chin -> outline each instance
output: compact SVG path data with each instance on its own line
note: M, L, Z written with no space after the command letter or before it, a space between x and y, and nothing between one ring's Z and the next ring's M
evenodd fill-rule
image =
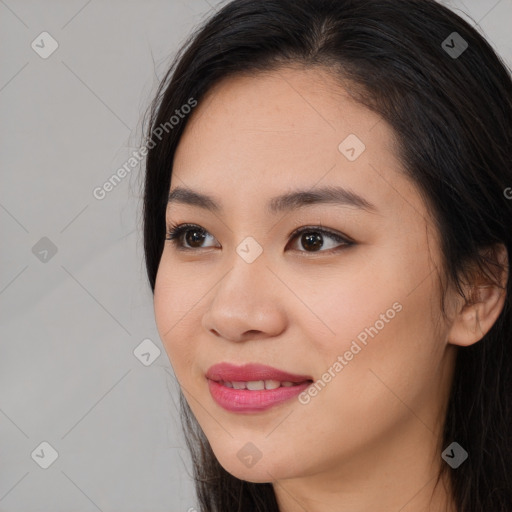
M217 459L223 468L233 476L241 480L254 483L267 483L279 480L293 477L288 468L284 467L286 465L284 461L278 461L271 459L272 455L266 457L263 455L258 459L257 453L253 452L252 461L249 454L251 453L250 442L248 445L237 452L232 452L219 454L215 453Z
M241 480L253 483L268 483L276 481L287 477L280 474L276 474L262 466L258 468L254 467L250 468L232 467L232 465L229 465L226 467L223 466L225 470L233 476Z

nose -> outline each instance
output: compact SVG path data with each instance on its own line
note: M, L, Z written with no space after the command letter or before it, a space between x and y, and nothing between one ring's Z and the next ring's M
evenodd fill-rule
M283 287L273 273L267 267L264 257L260 256L255 262L248 263L236 255L231 268L214 289L212 293L209 305L202 318L202 327L220 338L236 342L260 338L275 337L282 333L286 328L287 319L285 313Z

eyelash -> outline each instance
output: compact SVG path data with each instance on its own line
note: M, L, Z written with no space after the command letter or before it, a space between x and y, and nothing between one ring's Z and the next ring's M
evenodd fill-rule
M328 237L342 245L341 247L337 247L326 250L311 251L299 250L299 252L312 254L321 253L331 253L353 245L355 242L347 237L338 233L328 230L320 226L304 226L293 231L289 236L291 240L296 238L306 232L315 232ZM197 225L185 223L186 224L172 224L168 229L166 239L172 243L177 250L186 251L196 251L202 249L209 249L212 247L202 248L195 248L182 246L181 236L189 230L194 229L203 233L210 234L209 232Z

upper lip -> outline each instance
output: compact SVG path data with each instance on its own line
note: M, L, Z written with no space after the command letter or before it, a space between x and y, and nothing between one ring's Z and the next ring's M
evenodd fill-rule
M256 363L249 363L241 366L237 366L232 364L223 362L210 367L206 373L207 378L214 381L243 382L266 380L275 380L281 382L290 382L297 383L312 380L310 376L300 375L294 374L268 366Z

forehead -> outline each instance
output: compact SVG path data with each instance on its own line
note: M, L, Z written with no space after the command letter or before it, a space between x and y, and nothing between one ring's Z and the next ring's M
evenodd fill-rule
M332 152L337 152L339 143L348 135L354 132L370 144L388 145L393 134L380 117L353 100L334 75L323 68L286 68L249 75L237 75L224 79L210 90L192 113L177 151L176 159L195 143L223 143L222 150L226 150L225 141L231 139L232 154L239 154L237 147L262 146L270 151L284 151L288 145L308 143L301 153L316 156L312 146L327 148ZM384 129L372 131L378 123ZM196 157L201 155L194 151Z
M274 71L250 75L238 75L225 79L212 88L192 113L175 154L171 188L183 185L207 193L214 192L216 196L231 202L239 201L239 206L247 208L251 203L251 196L275 196L287 190L312 188L317 185L337 185L366 194L369 201L375 204L404 200L397 196L397 186L386 185L384 181L402 181L401 186L415 193L414 188L400 171L402 167L396 157L394 134L390 126L375 113L355 101L333 74L322 68L309 69L283 68Z

